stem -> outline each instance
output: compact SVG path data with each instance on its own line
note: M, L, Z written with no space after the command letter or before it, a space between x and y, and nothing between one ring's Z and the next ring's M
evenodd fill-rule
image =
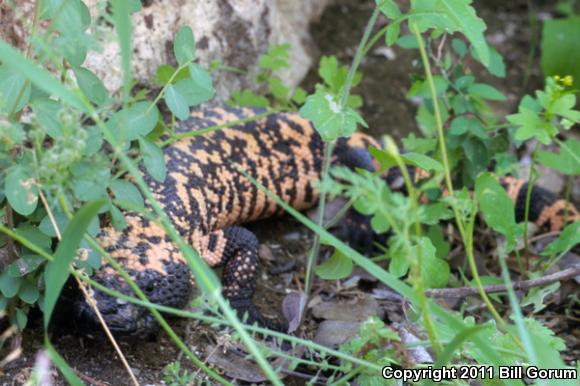
M313 278L313 273L320 247L320 236L315 233L314 241L307 260L307 268L305 282L305 290L304 288L305 297L307 300L311 290ZM334 146L334 142L329 142L325 144L321 181L325 181L328 176L328 169L329 171L331 157ZM317 224L322 227L324 226L324 209L326 201L326 194L321 194L319 199ZM306 299L304 305L306 304Z
M419 301L423 313L424 325L432 345L436 357L440 356L442 349L432 320L431 320L423 279L421 268L423 263L420 242L422 236L422 232L419 215L417 201L417 196L416 191L410 177L406 166L403 162L398 153L394 156L404 179L412 206L415 219L414 223L417 240L416 246L417 250L417 260L412 262L411 266L413 271L414 281L415 286L418 293Z
M416 37L419 47L420 53L425 70L426 76L429 86L434 108L436 124L438 132L440 151L444 166L446 187L449 195L453 199L454 194L448 157L447 155L446 144L441 115L439 108L438 100L429 60L425 48L423 40L418 28L414 22L409 22L410 26ZM466 244L464 224L457 209L453 204L452 208L458 228L464 244Z
M533 189L533 185L535 181L535 165L537 154L537 142L534 142L534 146L532 156L532 160L530 165L527 185L525 206L524 219L525 228L524 231L524 252L526 267L526 271L529 270L529 253L528 246L529 248L528 231L529 211L531 200L531 194Z
M500 327L505 327L506 323L501 317L491 302L485 291L478 272L473 251L473 229L476 216L476 211L477 205L474 205L474 208L471 214L470 220L468 224L468 229L466 250L469 266L478 291L480 296L486 305L488 309Z
M164 94L168 86L172 84L173 81L177 76L181 70L182 70L189 65L189 64L193 62L190 60L185 63L177 68L168 81L159 93L154 100L148 107L144 115L148 115L151 111L152 107L156 105Z
M375 24L380 11L376 6L365 28L365 30L357 49L356 53L348 73L344 84L340 106L343 108L346 106L348 97L352 86L352 82L357 69L359 66L365 53L364 48L369 38L371 31Z
M256 115L228 122L221 124L208 127L183 133L178 133L174 134L168 139L160 144L161 147L165 147L174 143L177 141L182 139L205 134L222 129L255 121L276 113L288 111L288 108L277 108Z
M31 37L35 35L38 28L40 17L41 6L42 0L36 0L34 4L34 12L33 21L30 33ZM26 89L30 84L30 80L26 79L23 85L20 89L18 93L15 101L9 114L9 117L13 117L16 111L15 111L20 101L23 96ZM30 42L31 38L26 49L25 56L30 59L30 54L32 45Z
M420 52L429 86L434 108L439 140L441 156L443 161L445 172L445 180L449 196L453 199L454 195L444 134L437 96L430 66L422 37L416 24L411 21L410 26L415 35L418 42ZM471 271L475 282L482 299L490 312L497 321L500 326L504 326L505 323L491 302L484 290L477 268L473 251L473 226L475 218L475 213L472 213L469 225L470 230L467 239L463 221L455 205L451 205L459 232L466 250L467 255Z
M324 226L325 229L328 229L335 225L347 212L352 206L355 200L351 198L336 214L334 217L327 221L325 225Z
M514 340L515 343L527 353L527 359L529 359L531 363L539 364L538 358L537 356L528 331L523 321L523 315L515 293L506 262L506 254L504 250L499 250L499 261L503 280L506 287L510 304L514 317L514 319L520 339L514 334L510 332L510 334Z
M366 27L354 57L341 92L340 105L342 111L346 106L355 73L362 60L364 53L364 48L380 12L379 8L375 7ZM304 308L311 289L314 267L316 265L318 254L320 247L320 236L315 234L313 245L310 251L308 258L305 287L305 301L303 305ZM321 182L326 181L328 177L331 158L334 145L334 141L325 143L324 152L323 165L321 175ZM318 209L319 213L317 225L324 228L324 209L326 201L326 194L320 194Z

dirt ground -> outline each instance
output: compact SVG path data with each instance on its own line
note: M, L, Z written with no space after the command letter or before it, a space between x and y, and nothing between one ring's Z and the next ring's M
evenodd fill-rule
M405 97L410 81L410 72L415 71L416 52L397 48L388 49L381 43L363 61L360 70L364 75L362 83L353 91L363 96L365 104L362 113L373 135L389 134L397 138L417 130L414 117L416 106ZM541 84L541 77L537 65L532 66L527 90L522 90L529 52L530 32L526 1L487 1L478 6L478 12L488 25L487 38L504 57L508 74L504 80L485 75L480 65L473 65L473 71L485 81L493 84L508 95L508 102L496 106L500 113L514 111L521 94ZM305 258L311 241L310 234L292 219L285 217L251 225L263 244L261 254L265 261L255 301L267 316L280 317L280 305L287 288L296 289L297 278L302 278ZM374 1L340 0L326 11L318 23L311 27L320 55L335 54L343 64L349 65L373 5ZM59 337L54 343L58 351L86 382L96 385L129 385L128 376L107 340L96 341L71 335ZM182 358L168 338L162 335L148 341L122 342L121 346L140 383L144 385L164 384L162 369L168 364ZM22 337L23 353L0 377L0 385L21 385L28 377L38 352L42 347L41 328L27 330ZM175 321L173 325L193 351L203 359L209 355L206 347L215 345L219 337L214 331L193 322ZM298 334L311 338L316 331L317 323L309 322ZM308 76L303 85L311 91L317 79L316 68ZM272 274L271 270L286 265L290 260L294 265L290 271L282 274ZM286 382L303 383L300 378L287 378ZM56 384L64 384L63 378L58 377ZM182 364L187 367L187 359L182 359Z

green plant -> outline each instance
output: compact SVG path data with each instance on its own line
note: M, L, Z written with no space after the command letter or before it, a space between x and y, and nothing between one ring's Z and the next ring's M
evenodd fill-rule
M169 364L164 368L164 379L166 383L170 386L186 386L194 384L196 379L197 374L181 368L181 362L177 361Z
M256 76L256 83L266 89L265 95L259 95L249 89L245 89L240 91L233 91L228 103L235 106L241 106L263 108L270 107L291 109L295 109L297 104L303 103L306 95L305 91L299 87L292 92L275 73L290 66L288 61L290 46L289 44L271 45L267 52L259 57L259 67L262 71Z
M274 46L259 59L262 72L256 80L268 89L266 97L245 90L233 94L231 103L248 106L275 107L275 111L295 109L304 102L299 112L311 121L326 143L321 188L325 193L345 195L356 210L371 217L371 227L378 233L393 232L381 256L368 259L327 232L322 216L326 195L322 195L318 223L310 221L255 181L251 181L317 235L308 262L305 296L309 295L314 272L330 281L348 275L356 264L407 299L411 316L424 340L415 343L433 349L437 367L449 364L507 365L512 364L564 367L560 354L566 346L547 328L525 314L512 289L512 281L505 262L508 252L519 254L518 238L528 238L523 225L515 223L513 204L493 176L485 172L494 161L499 175L512 171L515 161L509 154L508 143L533 139L543 145L558 143L559 153L536 148L532 165L538 162L573 176L580 174L579 141L559 141L558 135L580 120L570 77L548 78L545 89L522 99L518 113L504 118L495 116L487 103L503 100L504 94L487 84L477 82L464 63L468 55L483 64L495 76L506 74L501 56L484 41L485 24L466 0L412 1L404 14L393 0L377 0L350 68L342 67L334 57L322 57L319 70L322 82L308 98L300 88L292 94L275 73L287 66L288 46ZM331 374L330 380L341 384L353 379L360 385L375 384L382 366L393 363L410 366L403 353L414 344L404 344L381 320L371 319L361 325L359 336L335 351L312 342L254 326L242 326L221 295L217 277L177 233L143 181L136 164L141 163L152 177L162 182L166 174L161 147L185 137L223 128L223 124L196 132L176 134L172 129L175 119L186 119L190 108L213 97L211 71L230 70L216 60L208 71L195 63L195 40L189 28L180 28L173 46L178 67L160 66L155 80L162 90L149 102L149 90L133 92L130 68L130 12L140 9L139 2L113 2L111 22L115 25L122 51L123 87L121 96L109 95L97 76L82 66L87 52L95 43L87 32L91 19L81 0L37 1L30 43L26 56L0 41L0 187L3 220L0 230L10 238L7 247L16 252L9 267L0 274L0 313L7 312L16 326L25 327L27 310L36 304L43 308L46 328L60 290L69 276L122 300L147 307L191 363L218 383L229 382L196 357L161 316L162 312L233 328L232 339L242 341L273 385L282 382L265 357L276 356L289 361L291 370L302 364ZM383 170L399 167L408 195L393 191L377 173L329 167L335 140L349 136L365 122L357 112L363 100L350 91L362 78L357 69L366 53L384 36L385 42L419 50L424 74L415 74L408 95L422 100L416 117L425 137L408 136L402 143L409 152L402 154L392 140L386 137L384 149L369 149ZM107 213L115 227L124 227L123 210L134 210L160 223L185 256L200 287L213 300L211 316L154 305L119 266L93 239L99 230L97 214ZM479 322L465 311L452 312L426 297L426 289L458 283L446 258L450 245L438 224L453 219L459 232L457 246L466 254L475 285L493 318ZM488 226L507 241L495 247L508 296L511 322L496 309L503 298L486 296L475 262L474 227L479 212ZM123 295L90 279L91 270L99 268L101 256L126 279L137 296ZM548 258L539 271L544 272L579 241L578 223L570 224L542 253ZM256 339L255 332L306 347L307 353L301 357L278 350ZM176 385L192 383L197 374L183 369L179 361L165 367L166 381ZM73 385L81 382L45 336L45 346L51 359ZM315 267L320 242L336 249L332 259ZM432 175L418 183L412 180L406 166L421 167ZM173 116L168 126L161 120L157 105L163 100ZM371 34L380 12L391 22L373 35ZM530 295L529 302L541 308L544 292ZM466 189L454 191L456 183L476 187L473 198ZM169 137L161 144L156 141L163 133ZM52 77L46 69L53 69L61 78ZM230 123L259 119L260 115ZM144 209L145 199L152 209ZM400 36L405 29L412 34ZM427 205L420 198L430 198Z

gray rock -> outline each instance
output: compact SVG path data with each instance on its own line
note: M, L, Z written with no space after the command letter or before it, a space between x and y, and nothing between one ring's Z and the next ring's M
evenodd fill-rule
M175 64L172 43L177 30L183 26L191 26L196 40L196 56L202 65L208 65L213 59L219 59L226 65L240 68L247 71L246 75L221 71L213 77L218 101L227 99L231 91L243 88L256 89L255 78L258 72L258 57L273 44L289 43L291 47L289 62L290 68L278 74L287 85L294 87L301 81L312 64L312 59L308 53L311 42L308 29L310 22L317 19L331 0L228 0L212 1L190 0L147 1L142 10L132 15L133 27L133 49L132 64L134 77L141 84L150 85L157 69L162 64ZM101 52L90 51L84 65L96 73L111 93L119 91L122 84L120 53L114 28L110 24L101 23L91 30L102 46ZM25 50L25 41L34 12L34 0L20 0L16 9L7 3L0 4L0 37L21 50ZM105 2L98 0L84 0L91 12L94 21L102 12Z
M358 322L337 320L328 320L321 323L320 324L314 340L317 343L331 348L335 348L353 338L357 335L362 322Z

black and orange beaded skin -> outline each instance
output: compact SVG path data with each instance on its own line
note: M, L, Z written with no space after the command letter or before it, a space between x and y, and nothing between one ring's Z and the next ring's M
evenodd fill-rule
M162 184L144 174L146 181L181 236L193 246L211 267L223 265L223 291L232 306L242 313L247 311L250 320L269 325L252 303L258 272L258 241L252 233L238 224L281 214L281 208L238 171L239 167L291 206L299 210L307 209L316 204L319 196L315 188L322 168L323 144L310 122L293 113L277 113L258 120L181 140L164 149L167 177ZM108 226L97 236L100 243L130 274L153 303L180 308L186 306L195 283L183 257L160 226L135 213L125 213L127 227L120 232ZM155 321L145 309L106 295L96 289L93 295L99 309L110 329L118 335L141 335L154 329ZM565 216L579 216L574 207L563 213L564 203L542 189L534 188L529 219L557 230L563 226ZM337 141L332 163L373 170L375 164L367 149L369 145L378 146L374 139L362 134L356 134L350 138ZM177 125L176 132L189 132L257 115L261 112L253 109L209 108L193 111L190 118ZM95 275L96 280L108 287L127 294L133 293L111 266L106 265ZM505 178L502 182L519 209L522 205L522 194L525 202L525 184L520 180ZM94 327L98 326L95 313L83 300L79 300L76 307L80 320ZM394 181L397 171L393 169L386 176L386 182ZM415 176L420 178L424 174L417 169ZM524 216L518 208L519 221Z

